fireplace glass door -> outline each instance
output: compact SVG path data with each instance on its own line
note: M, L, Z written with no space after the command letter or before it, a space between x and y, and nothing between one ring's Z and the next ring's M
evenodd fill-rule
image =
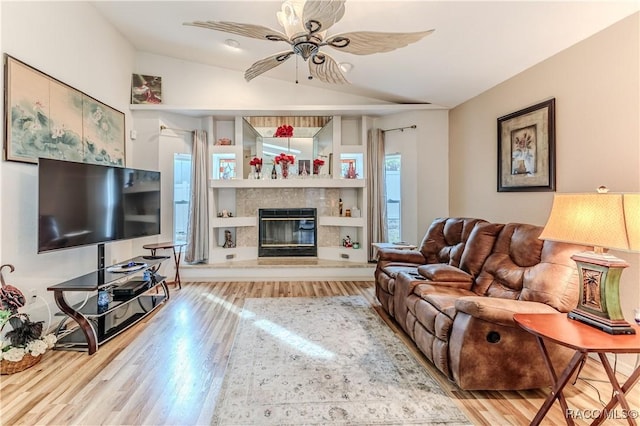
M317 256L317 220L315 208L300 208L296 209L259 209L259 257L294 256Z

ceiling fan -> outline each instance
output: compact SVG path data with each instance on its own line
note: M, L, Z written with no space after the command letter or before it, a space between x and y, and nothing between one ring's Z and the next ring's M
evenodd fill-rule
M255 62L244 74L245 80L249 81L283 63L294 55L298 55L309 63L310 78L316 78L322 82L334 84L344 84L348 83L337 62L320 48L327 46L344 52L360 55L388 52L418 41L435 31L433 30L405 33L395 33L359 31L327 36L326 31L343 17L345 10L345 0L288 0L283 2L281 10L276 14L278 21L284 28L283 32L259 25L220 21L199 21L183 23L187 25L216 30L248 37L272 41L282 41L290 44L291 50L280 52Z

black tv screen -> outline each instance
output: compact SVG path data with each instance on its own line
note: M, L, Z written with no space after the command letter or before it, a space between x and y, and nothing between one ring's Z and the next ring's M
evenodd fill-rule
M38 179L38 252L41 252L160 234L160 172L40 158L39 162Z

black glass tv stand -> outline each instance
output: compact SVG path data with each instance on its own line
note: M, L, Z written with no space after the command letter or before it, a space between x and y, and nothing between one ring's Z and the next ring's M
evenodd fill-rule
M103 344L138 322L164 304L170 297L165 278L157 273L163 261L168 260L169 256L139 256L116 265L98 270L49 287L47 291L53 291L56 303L64 316L57 328L56 335L58 339L55 348L86 351L91 355ZM82 302L74 304L68 304L65 294L73 292L88 293Z

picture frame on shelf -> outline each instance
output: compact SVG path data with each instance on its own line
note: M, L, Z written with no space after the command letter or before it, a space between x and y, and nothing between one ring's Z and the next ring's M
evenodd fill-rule
M356 170L357 170L357 160L353 158L342 158L341 161L341 178L354 179L358 177Z
M159 76L155 76L139 74L132 74L131 95L131 104L162 104L162 78Z
M233 179L236 177L236 162L235 158L221 158L219 161L219 178L224 180Z
M124 113L40 71L9 55L4 54L5 80L5 136L4 151L6 160L37 164L40 157L106 165L125 166L125 117Z
M555 97L540 103L504 116L497 119L497 144L498 148L497 165L497 192L512 192L555 191Z
M298 160L298 174L302 176L305 170L307 175L311 175L313 171L311 167L311 161L309 160Z

